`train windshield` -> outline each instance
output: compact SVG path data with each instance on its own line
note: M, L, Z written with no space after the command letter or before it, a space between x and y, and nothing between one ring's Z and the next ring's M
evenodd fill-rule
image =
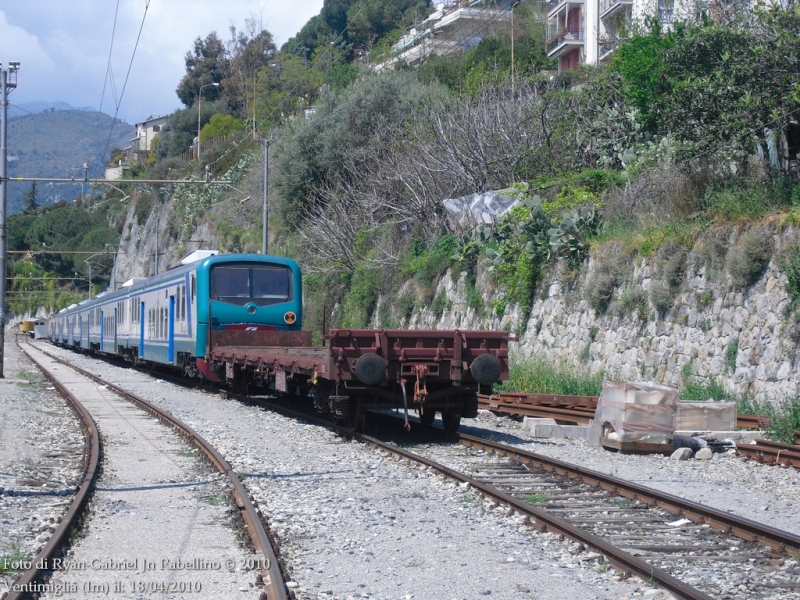
M291 283L291 272L288 268L277 266L257 266L232 265L215 267L212 272L212 297L224 302L241 305L252 303L261 306L290 301L292 296Z

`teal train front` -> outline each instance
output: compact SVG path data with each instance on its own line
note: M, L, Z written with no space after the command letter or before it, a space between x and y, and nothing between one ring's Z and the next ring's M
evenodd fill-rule
M218 375L208 368L205 358L211 345L228 340L250 338L250 343L258 338L259 332L276 331L294 332L302 330L302 282L300 269L295 261L283 257L255 254L214 255L187 257L181 266L149 279L132 279L117 290L109 291L61 311L52 317L49 327L51 340L57 344L99 353L118 355L135 364L155 363L172 366L191 376L202 375L216 381Z

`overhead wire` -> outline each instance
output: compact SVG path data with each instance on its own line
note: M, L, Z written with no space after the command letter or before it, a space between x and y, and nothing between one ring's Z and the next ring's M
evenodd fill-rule
M109 131L105 141L105 146L101 156L105 157L110 147L111 139L113 135L114 128L118 121L118 116L125 90L127 85L146 19L151 0L146 0L144 12L139 28L135 44L132 52L122 90L118 98L116 95L116 91L113 80L111 81L115 96L115 111ZM111 58L115 36L119 5L119 0L117 0L107 67L106 77L104 83L103 91L101 95L100 107L99 112L101 111L103 98L105 94L105 86L109 80L109 75L113 78L113 74L111 66ZM70 219L66 219L61 229L61 233L52 232L56 239L62 242L71 238L65 233L70 225ZM75 131L85 137L102 144L103 140L91 137L86 135L85 131L78 132L67 127L44 118L47 121L68 130Z
M130 75L133 64L148 12L149 7L151 0L146 0L144 12L130 60L121 92L115 106L115 111L107 140L106 141L106 145L101 156L105 156L110 147L111 138L113 134L114 127L117 122L117 118Z
M321 55L317 59L301 81L297 83L289 92L289 97L316 71L332 57L335 46L341 42L352 23L369 5L370 0L366 1L360 8L358 12L349 18L344 27L329 44L329 48ZM490 11L491 19L481 19L481 24L477 27L469 29L469 37L479 37L493 24L499 21L502 16L508 13L510 9L502 10L491 8L487 2L479 9L478 16ZM468 30L469 23L465 21L435 42L427 54L429 56L446 45L452 45L453 41L465 38L461 34ZM150 0L147 0L135 47L132 54L125 82L126 86L135 55L144 25ZM284 109L287 100L284 100L257 124L259 125L268 122ZM103 155L107 152L121 102L122 95L115 104L114 121L110 129ZM235 144L213 162L212 165L221 160L231 153L236 151L240 146L250 140L244 139ZM111 70L110 58L114 40L117 17L115 13L114 29L112 33L112 37L106 81ZM409 81L416 76L411 72L405 80ZM356 86L367 84L356 82ZM85 135L85 132L72 131ZM52 122L58 126L62 125ZM65 222L65 227L69 225ZM62 240L66 238L62 235ZM95 138L90 138L99 141Z
M107 68L98 108L98 112L102 112L102 107L105 94L106 86L111 78L112 91L116 102L116 90L113 81L113 71L111 62L115 37L117 20L118 18L120 0L117 0L112 28L111 39L109 46L109 51L107 61Z

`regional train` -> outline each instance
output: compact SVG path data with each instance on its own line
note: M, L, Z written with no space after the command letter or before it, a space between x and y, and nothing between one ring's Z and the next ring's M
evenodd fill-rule
M407 418L409 409L417 409L421 422L430 423L438 410L446 433L456 431L462 416L477 416L479 391L488 393L494 383L508 377L508 342L517 339L502 331L347 329L330 329L324 347L311 346L312 334L302 330L302 287L300 267L293 260L283 257L254 254L188 256L179 267L152 278L127 282L121 287L64 309L51 317L49 326L50 340L57 345L98 354L116 355L139 366L168 366L188 376L205 378L246 394L250 385L284 394L300 394L313 397L316 409L357 430L363 427L366 411L387 408L404 409Z
M300 267L292 259L269 255L204 253L184 259L181 266L149 279L132 279L117 290L105 292L62 310L50 318L49 335L52 342L67 347L120 356L135 364L154 363L179 368L188 376L202 375L215 382L218 378L205 360L211 337L217 332L236 330L300 331L302 326L302 288Z

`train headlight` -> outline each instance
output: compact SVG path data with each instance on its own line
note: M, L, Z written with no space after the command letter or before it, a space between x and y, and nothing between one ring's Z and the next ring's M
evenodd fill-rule
M254 305L251 305L247 307L247 311L250 315L254 315L255 314L257 309L256 308Z
M297 319L297 317L295 313L291 311L288 312L284 314L284 321L288 324L294 324Z

